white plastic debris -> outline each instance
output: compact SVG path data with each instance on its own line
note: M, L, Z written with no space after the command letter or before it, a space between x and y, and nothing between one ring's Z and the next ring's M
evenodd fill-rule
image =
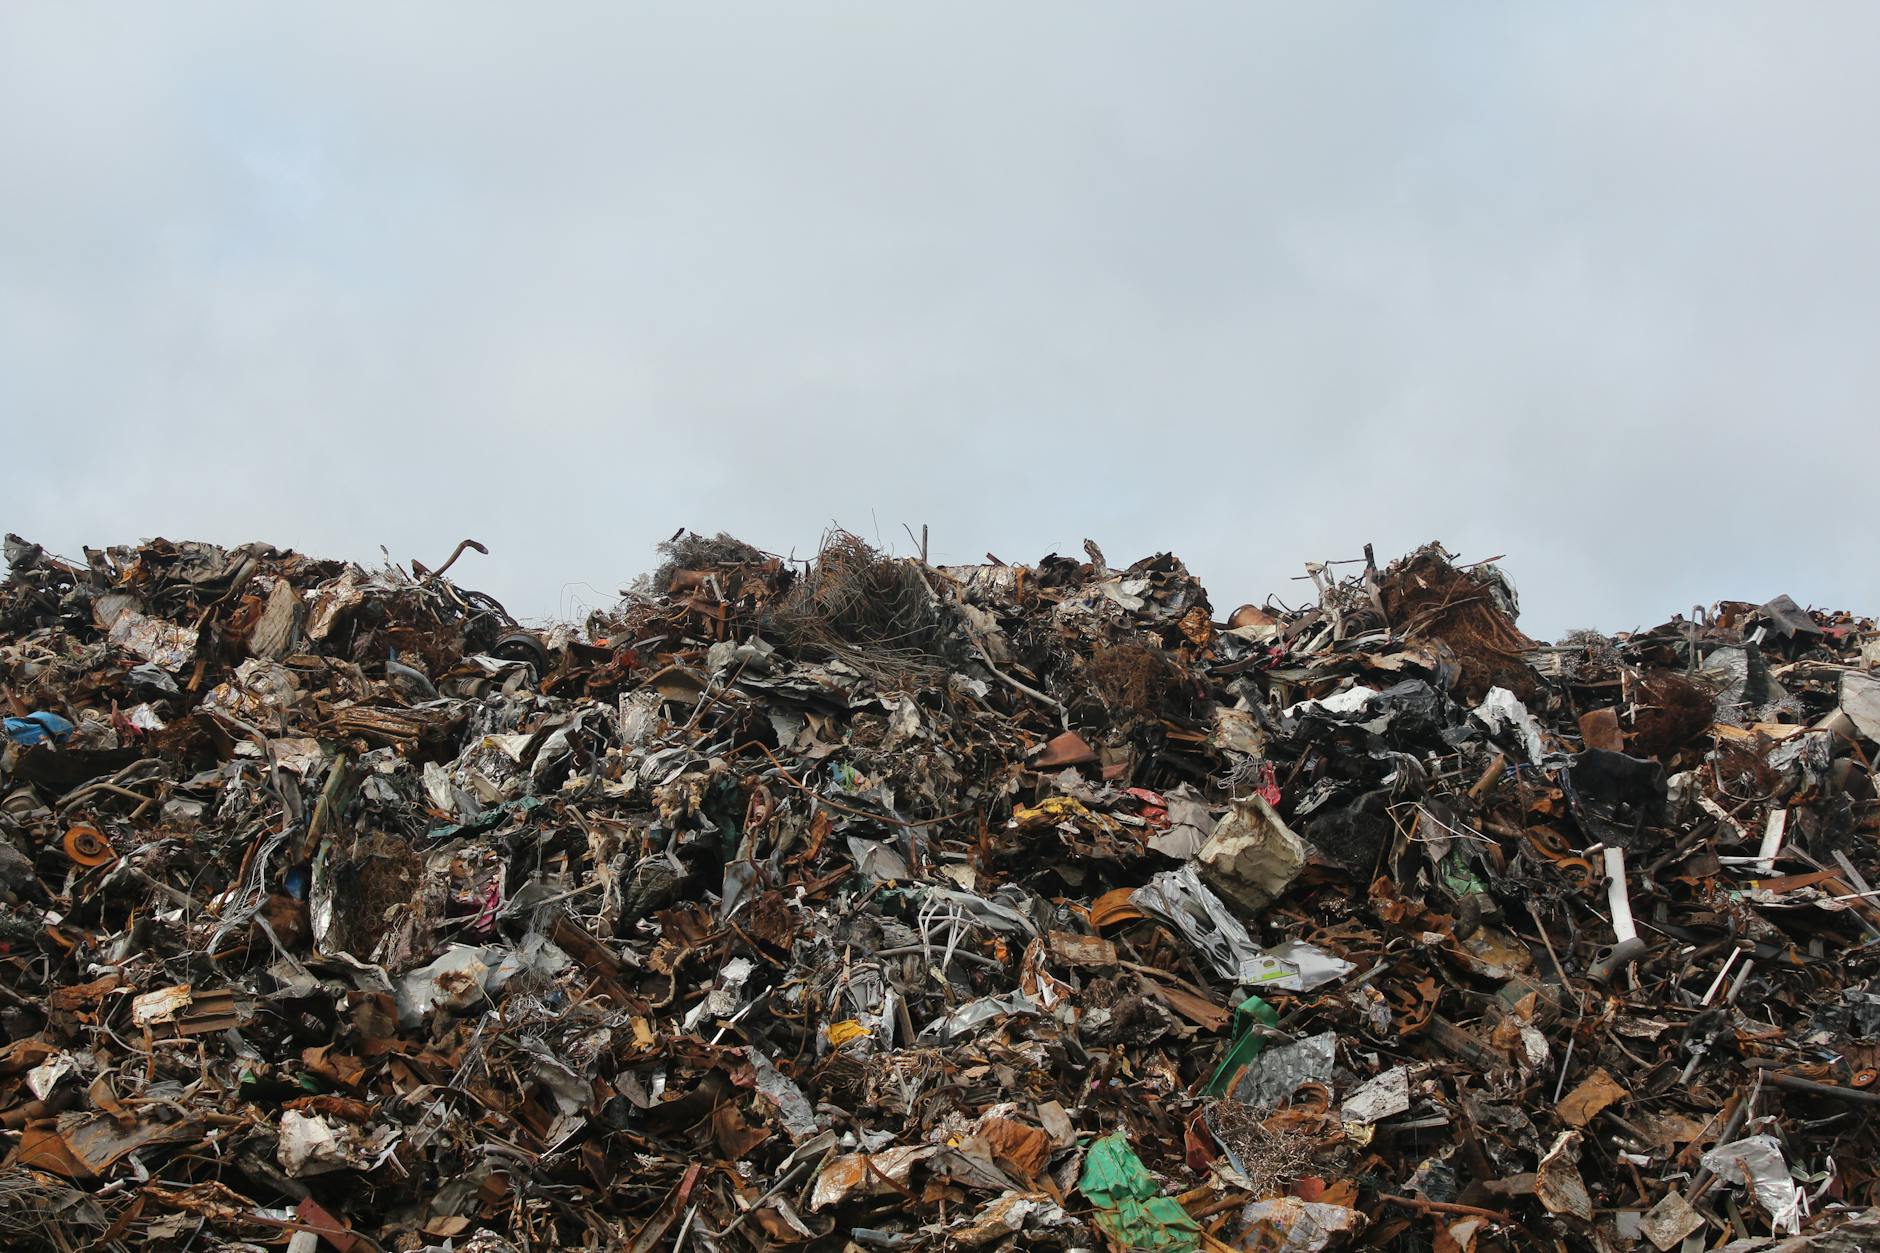
M1285 717L1294 717L1305 711L1316 710L1332 714L1348 714L1362 711L1378 696L1377 690L1367 686L1357 685L1322 698L1297 702L1283 710Z
M793 1141L800 1142L816 1134L821 1124L812 1105L799 1087L777 1069L763 1053L754 1048L750 1052L758 1091L775 1106L787 1132Z
M906 880L911 876L905 860L899 852L887 843L866 840L855 836L848 836L847 843L858 872L875 882Z
M1264 797L1257 794L1235 804L1198 851L1196 864L1211 888L1245 915L1257 914L1282 895L1303 870L1308 849L1304 841L1292 831Z
M1645 1214L1641 1223L1641 1233L1661 1253L1667 1253L1683 1244L1687 1237L1705 1225L1702 1216L1676 1191L1671 1191Z
M1363 1230L1367 1220L1361 1212L1341 1205L1306 1201L1290 1195L1252 1202L1242 1212L1242 1220L1248 1227L1264 1229L1259 1248L1277 1253L1319 1253L1334 1241Z
M1775 868L1775 859L1783 844L1786 832L1787 809L1772 808L1767 816L1765 829L1759 849L1756 870L1761 875L1773 875Z
M1264 954L1240 922L1201 880L1194 862L1159 874L1129 896L1132 904L1173 926L1207 959L1221 978L1238 983L1252 983L1264 968Z
M165 670L179 670L194 660L197 635L194 631L163 620L149 618L133 609L125 608L110 625L109 638L112 643Z
M1149 839L1148 844L1152 850L1177 860L1188 860L1195 857L1215 831L1217 824L1206 805L1187 784L1165 795L1169 827Z
M441 1005L454 1010L464 1009L484 997L491 969L482 950L466 946L454 946L430 964L410 972L398 980L396 995L400 1025L410 1030L422 1023L434 1007Z
M1544 759L1545 752L1540 724L1513 693L1501 687L1491 687L1481 703L1471 712L1487 727L1491 734L1500 734L1506 730L1513 730L1517 735L1531 763L1538 764Z
M27 1072L27 1083L35 1098L43 1102L48 1099L61 1080L75 1070L76 1064L70 1053L58 1052Z
M1744 1138L1713 1149L1703 1155L1702 1165L1725 1181L1749 1188L1759 1205L1769 1214L1773 1231L1780 1235L1798 1234L1801 1226L1801 1193L1791 1176L1779 1142L1771 1135L1764 1134Z
M1849 671L1842 674L1840 686L1840 709L1853 723L1861 735L1870 740L1880 741L1880 676L1857 671ZM1880 646L1880 641L1869 645L1869 650Z
M972 1218L948 1231L949 1242L960 1247L980 1248L1025 1230L1075 1227L1078 1222L1046 1194L1008 1191L987 1204Z
M133 999L131 1009L132 1023L140 1028L155 1024L172 1021L192 1004L193 997L191 985L182 984L142 994Z
M1590 1223L1594 1216L1592 1199L1577 1165L1582 1137L1580 1132L1569 1130L1561 1133L1539 1163L1536 1172L1536 1196L1550 1214L1570 1214Z
M1041 1012L1037 1002L1021 992L1002 996L982 998L964 1003L924 1026L918 1034L918 1042L923 1045L942 1043L968 1031L973 1027L997 1017L1013 1014L1035 1015Z
M1348 1124L1372 1124L1410 1109L1409 1069L1399 1065L1376 1076L1353 1091L1341 1105L1341 1119Z
M131 708L125 715L127 721L134 727L147 732L162 731L167 725L153 705L148 702L143 702Z
M1307 991L1341 979L1357 968L1354 964L1306 941L1290 941L1265 950L1259 959L1263 966L1251 981L1262 988Z
M720 970L714 986L705 999L708 1014L718 1018L728 1017L736 1011L742 1002L744 985L755 968L754 962L742 957L735 957Z
M349 1124L297 1110L289 1110L282 1114L276 1157L288 1177L301 1178L345 1169L368 1170L375 1168L391 1153L401 1135L397 1129L387 1126L365 1133Z

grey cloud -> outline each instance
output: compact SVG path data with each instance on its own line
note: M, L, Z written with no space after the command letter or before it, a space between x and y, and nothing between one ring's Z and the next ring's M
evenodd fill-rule
M1880 25L1869 5L1820 5L1803 21L1769 6L1107 5L557 6L524 19L508 6L418 4L295 11L194 3L140 13L74 3L0 10L0 407L11 468L5 525L62 549L159 533L433 561L467 533L494 551L463 574L529 616L607 599L680 524L806 553L830 521L904 544L900 525L930 523L940 556L1030 558L1095 537L1113 558L1173 548L1229 603L1297 589L1301 562L1442 539L1472 558L1506 552L1535 632L1652 623L1701 599L1774 595L1867 609L1880 604L1872 525L1880 184L1870 160L1880 89L1861 61Z

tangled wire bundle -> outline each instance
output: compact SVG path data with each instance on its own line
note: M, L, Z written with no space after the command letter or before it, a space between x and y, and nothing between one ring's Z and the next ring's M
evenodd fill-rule
M672 592L675 577L681 570L710 569L741 565L761 565L768 559L762 551L724 532L710 538L688 531L682 535L656 545L663 560L652 576L652 587L657 594Z
M878 674L944 667L950 657L951 623L915 561L887 557L850 532L835 531L825 538L813 567L771 610L770 627L784 643L796 650L829 653Z

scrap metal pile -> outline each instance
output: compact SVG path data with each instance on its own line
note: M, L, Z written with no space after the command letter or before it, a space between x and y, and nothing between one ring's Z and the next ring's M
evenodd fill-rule
M1859 1249L1880 1246L1875 1107L1880 1101L1880 827L1872 765L1880 735L1880 640L1871 619L1735 601L1647 632L1538 644L1521 633L1507 576L1428 546L1391 565L1309 566L1317 603L1220 612L1174 556L933 567L837 534L806 564L688 533L641 588L582 625L525 631L494 602L418 565L371 570L276 549L154 542L63 559L9 536L0 606L0 1238L8 1248L443 1250L1376 1249L1431 1251Z

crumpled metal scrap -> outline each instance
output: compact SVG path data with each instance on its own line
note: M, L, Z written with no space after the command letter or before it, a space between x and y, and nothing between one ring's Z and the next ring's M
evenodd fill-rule
M1529 1251L1867 1248L1880 1221L1872 1106L1880 1100L1880 914L1873 620L1773 601L1728 601L1649 631L1539 643L1522 634L1508 574L1428 545L1395 563L1311 564L1316 604L1216 609L1173 555L1111 568L1096 545L1029 565L931 566L835 532L809 563L689 532L664 544L656 573L582 625L526 630L497 603L445 577L458 560L370 569L273 548L154 541L63 558L9 535L0 608L0 1232L20 1247L439 1249L1156 1249Z

